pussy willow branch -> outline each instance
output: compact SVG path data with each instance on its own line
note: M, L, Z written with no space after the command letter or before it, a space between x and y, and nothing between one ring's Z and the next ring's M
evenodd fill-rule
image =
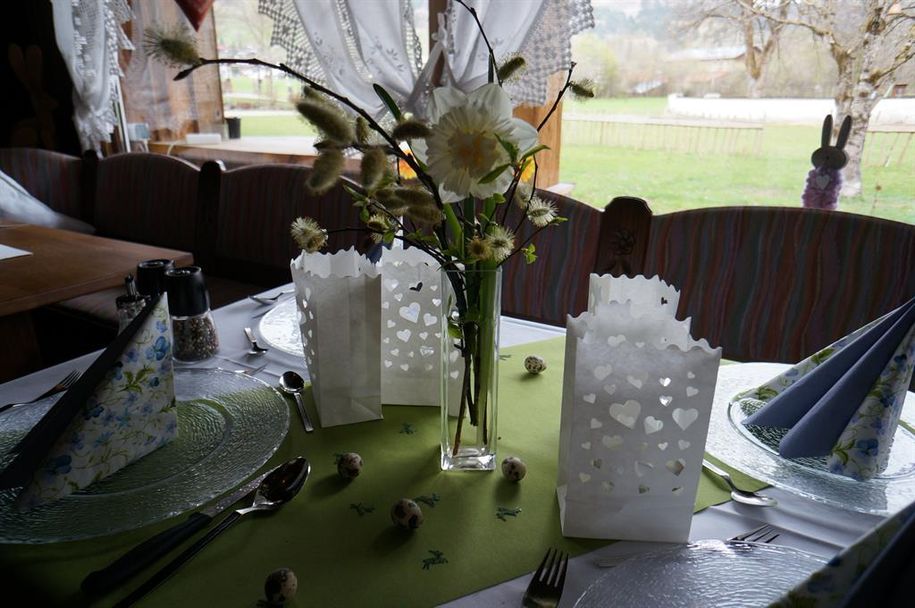
M489 61L490 66L489 69L492 75L491 82L494 77L501 87L502 82L498 75L498 68L495 57L493 48L490 43L483 27L474 8L469 6L462 0L456 0L459 4L469 11L477 26L482 38L488 49Z
M335 99L351 109L367 121L370 127L384 139L393 151L394 155L408 164L431 192L440 210L443 205L438 190L430 176L423 170L415 159L401 150L397 142L373 117L347 97L328 88L292 69L283 63L275 64L255 58L247 59L211 59L201 58L199 62L179 72L174 79L181 80L197 69L206 65L239 64L253 65L271 68L285 73L303 82L313 89Z
M514 233L517 234L521 227L529 211L531 201L535 195L536 186L536 181L539 169L539 165L535 161L534 172L532 183L531 194L526 203L525 207L522 211L515 229Z
M550 109L547 114L538 126L537 131L541 131L553 114L557 108L565 93L571 85L572 76L576 65L575 62L571 62L567 74L566 82L559 92Z
M552 224L548 224L541 227L536 230L526 239L508 256L499 264L502 265L506 263L524 247L529 243L543 230L552 226Z

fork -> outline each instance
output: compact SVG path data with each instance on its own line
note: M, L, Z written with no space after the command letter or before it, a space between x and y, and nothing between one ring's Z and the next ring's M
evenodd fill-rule
M0 407L0 413L13 408L38 402L52 395L68 390L79 378L82 373L78 370L73 370L64 378L48 390L37 397L29 401L9 403Z
M568 554L551 548L547 552L535 573L523 597L522 606L530 608L555 608L558 604L562 593L565 580L568 562Z
M732 542L750 542L767 544L770 543L780 536L774 527L768 524L764 524L759 527L742 534L738 534L728 540Z
M262 305L269 305L277 302L279 298L285 295L289 294L294 293L294 290L288 290L284 291L281 291L276 294L272 296L265 296L249 295L248 297L249 299Z
M258 356L267 353L269 349L261 346L257 343L255 334L250 327L245 327L243 331L250 344L250 347L246 354L250 356Z

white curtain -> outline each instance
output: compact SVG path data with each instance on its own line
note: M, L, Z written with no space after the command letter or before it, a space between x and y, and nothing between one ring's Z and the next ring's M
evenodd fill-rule
M118 97L118 78L121 73L118 63L118 50L133 48L122 29L120 24L130 19L130 9L126 0L52 0L55 38L73 83L74 121L83 149L98 149L102 141L110 141L110 135L118 122L115 107Z
M445 56L444 81L467 92L485 84L488 74L488 50L470 13L457 3L450 3L444 17L440 17L436 41L424 63L414 24L413 10L409 0L259 0L259 11L274 20L273 43L286 49L290 66L342 93L377 117L386 111L371 87L374 82L381 84L407 109L422 115L428 98L432 71L440 56ZM567 68L571 59L571 36L594 24L590 0L471 0L467 3L476 9L499 63L517 53L526 59L527 67L521 78L505 84L516 106L525 103L543 105L546 101L548 75Z

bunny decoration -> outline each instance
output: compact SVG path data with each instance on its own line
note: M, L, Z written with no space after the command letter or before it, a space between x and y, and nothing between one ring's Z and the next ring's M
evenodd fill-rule
M832 133L833 120L831 115L827 115L824 120L822 130L821 147L814 151L811 160L814 167L807 175L806 184L802 197L802 203L805 208L811 208L833 210L837 208L839 192L842 184L841 169L846 165L848 158L843 149L849 137L851 126L851 116L846 116L839 131L835 146L830 145Z

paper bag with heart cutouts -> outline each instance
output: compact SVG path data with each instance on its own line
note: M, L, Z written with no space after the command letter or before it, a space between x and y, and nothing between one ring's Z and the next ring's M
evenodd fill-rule
M679 295L676 289L657 279L592 276L589 310L576 317L568 317L560 437L559 474L557 488L562 529L564 536L670 542L687 541L699 479L721 351L689 336L690 320L678 321L674 315Z
M366 258L352 249L329 254L304 252L291 263L306 364L312 384L312 391L321 427L327 427L382 418L380 364L380 315L381 277L377 268Z
M381 261L382 285L381 312L381 388L382 402L386 404L439 406L441 399L442 365L441 351L443 342L441 317L443 295L451 292L450 284L442 285L440 265L430 256L416 247L408 249L394 248L384 251ZM461 376L456 370L449 380L451 395L449 402L457 408L460 401ZM448 355L454 363L461 354L452 345Z

